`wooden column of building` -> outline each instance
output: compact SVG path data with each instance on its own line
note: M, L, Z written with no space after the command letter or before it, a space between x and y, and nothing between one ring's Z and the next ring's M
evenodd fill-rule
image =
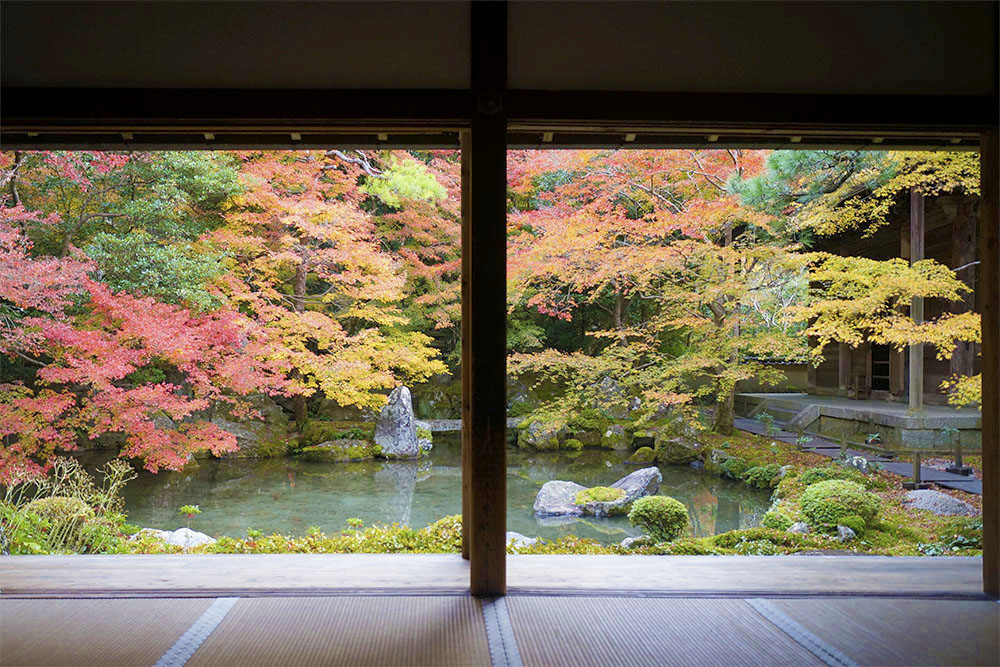
M951 267L957 272L957 277L965 283L971 290L975 290L977 237L976 233L977 219L972 210L972 201L963 198L953 207L946 209L951 213L952 243ZM968 342L958 342L950 360L950 371L952 375L972 375L975 352L975 344ZM950 311L955 314L959 314L974 310L976 301L974 291L970 291L960 300L950 303Z
M504 103L506 80L506 2L476 2L471 4L471 74L475 105L470 130L463 145L463 191L462 270L463 481L464 549L470 561L470 589L473 595L503 595L506 591L506 399L505 372L506 344L506 130Z
M852 364L852 351L848 344L842 342L838 344L838 396L845 397L848 395L848 389Z
M983 134L981 144L980 266L983 372L982 376L983 530L983 570L984 592L1000 598L1000 204L1000 171L998 167L998 133L995 125L991 131Z
M910 265L924 259L925 238L924 197L920 192L913 190L910 197ZM909 379L908 390L910 411L920 411L923 407L924 383L924 368L923 345L918 343L909 346ZM924 297L913 297L910 312L912 319L918 323L924 320Z

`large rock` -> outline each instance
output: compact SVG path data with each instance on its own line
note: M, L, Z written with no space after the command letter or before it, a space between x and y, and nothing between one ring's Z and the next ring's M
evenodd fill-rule
M569 481L554 480L545 483L537 494L533 508L536 515L542 515L579 516L584 514L583 508L574 502L577 494L587 488L583 486Z
M564 425L544 422L538 418L518 427L519 431L517 443L520 449L543 451L553 451L559 449L559 439L569 434Z
M672 465L688 463L700 458L704 450L704 446L694 440L681 436L672 437L665 433L661 433L657 436L654 449L656 450L657 460L662 463Z
M245 418L235 418L227 408L220 408L211 419L212 423L235 437L238 445L238 451L226 454L227 458L265 458L285 456L292 440L289 434L289 420L283 409L269 397L262 395L250 397L251 408L261 416L257 419Z
M572 482L556 480L545 483L536 497L534 508L536 515L551 515L578 516L585 514L597 516L607 516L624 513L632 502L641 497L654 494L658 491L663 476L657 467L649 467L635 471L613 483L611 487L623 490L624 494L621 498L611 501L594 501L579 505L575 503L576 495L587 488Z
M530 546L538 542L537 538L530 538L522 534L512 531L507 531L505 538L508 545L511 545L516 548Z
M374 437L375 443L381 447L383 457L394 459L414 459L419 457L420 452L410 391L406 386L399 386L390 393L387 404L383 407L377 420Z
M906 493L904 501L911 508L929 511L936 515L949 516L960 515L969 516L977 514L976 509L970 504L939 491L933 490L914 490Z
M607 449L622 450L627 450L631 448L631 439L627 434L624 427L618 424L611 424L606 428L601 440L601 445Z

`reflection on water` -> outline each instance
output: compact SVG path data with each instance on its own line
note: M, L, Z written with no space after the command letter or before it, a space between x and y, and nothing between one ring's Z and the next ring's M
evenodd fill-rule
M243 536L248 528L299 535L312 525L331 533L344 528L348 518L361 518L366 524L398 522L419 528L447 515L461 512L461 455L458 434L438 434L430 460L415 462L312 463L288 459L200 461L182 472L143 473L126 487L124 495L130 522L145 527L172 529L184 524L176 509L185 504L199 504L203 513L191 520L191 528L216 536ZM610 544L640 532L630 527L626 518L534 518L531 508L540 485L552 479L570 480L587 486L608 485L636 468L623 463L624 456L620 452L586 451L578 454L530 453L508 450L508 530L550 539L572 534ZM769 504L769 493L683 466L662 466L664 482L659 493L677 498L689 508L694 536L704 536L757 525ZM85 462L97 466L104 457L92 456Z

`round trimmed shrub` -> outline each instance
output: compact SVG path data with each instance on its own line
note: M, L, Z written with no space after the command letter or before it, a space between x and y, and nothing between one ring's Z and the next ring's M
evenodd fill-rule
M674 498L663 496L647 496L636 500L628 514L629 521L632 525L643 529L658 542L670 541L680 536L687 528L689 521L688 512L684 504Z
M33 500L26 506L27 510L51 521L58 522L63 522L79 520L85 520L94 516L93 510L81 499L68 496L51 496Z
M865 490L859 483L846 480L834 479L815 483L806 488L801 497L800 504L804 515L812 526L827 529L842 525L845 520L857 522L849 517L856 516L865 524L871 522L879 511L879 497Z

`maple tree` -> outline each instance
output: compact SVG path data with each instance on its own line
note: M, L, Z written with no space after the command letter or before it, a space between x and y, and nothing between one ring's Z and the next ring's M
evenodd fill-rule
M229 269L223 279L228 302L251 314L273 340L277 357L291 366L296 420L301 423L306 419L306 397L318 391L345 407L378 408L385 402L384 391L404 382L421 381L444 368L423 332L404 328L408 321L399 308L404 296L405 277L395 257L381 248L372 217L361 207L368 193L357 185L366 168L375 173L366 158L343 159L341 151L277 152L248 152L241 155L240 173L247 189L235 198L226 216L227 224L211 234L213 245L226 253Z
M899 195L914 191L929 197L944 194L978 195L980 186L979 154L972 152L873 152L840 150L836 151L776 151L768 157L766 171L751 178L731 180L730 187L748 206L785 215L797 233L825 236L854 233L868 238L888 222ZM981 342L980 315L962 307L917 324L905 313L913 297L934 298L959 305L972 289L947 267L929 258L910 265L903 259L876 260L817 253L811 256L812 303L794 308L794 317L810 323L807 333L819 343L811 353L819 360L826 345L834 341L856 346L865 341L890 345L899 351L912 344L931 344L940 360L948 359L960 342ZM954 376L941 384L955 407L981 402L981 376Z
M744 207L725 187L731 173L753 174L763 163L759 152L723 151L558 151L514 154L509 178L515 204L522 209L509 217L509 268L511 308L525 307L568 322L588 309L604 312L586 333L600 343L591 353L550 351L514 353L510 366L513 373L541 373L563 376L576 389L561 398L572 404L562 412L578 412L597 400L601 377L613 377L628 395L643 397L646 417L669 405L684 404L695 398L713 397L716 404L715 428L723 433L732 431L732 402L738 380L753 377L772 382L781 377L762 360L803 354L802 340L779 314L780 292L802 288L801 263L769 216Z

